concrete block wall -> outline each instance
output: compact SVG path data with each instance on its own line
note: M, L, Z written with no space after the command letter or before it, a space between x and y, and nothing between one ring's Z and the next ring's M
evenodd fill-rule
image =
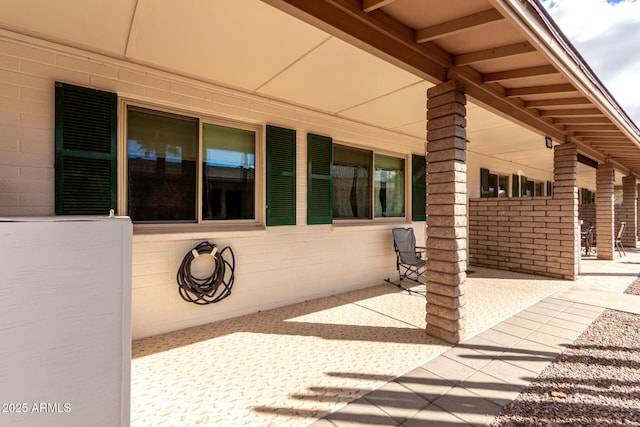
M600 165L596 173L596 211L597 253L598 259L602 259L609 260L613 259L615 237L614 236L615 218L614 195L614 182L615 172L611 164L605 163Z
M483 198L469 199L469 252L470 264L491 268L562 278L573 279L573 256L574 238L573 221L569 221L572 210L562 201L556 200L552 197L537 197L533 198Z
M623 199L621 204L616 211L616 222L620 222L624 221L626 224L621 241L625 248L635 248L637 240L636 238L637 232L637 208L636 185L636 180L635 176L626 176L622 178L623 184ZM619 228L619 224L617 223L615 229L617 234Z
M179 111L260 125L272 124L297 130L297 225L232 231L205 225L185 233L168 227L153 234L134 232L133 241L132 321L134 338L139 338L381 283L386 278L396 275L393 247L390 229L397 226L414 227L418 243L425 241L425 222L413 223L404 220L361 223L354 225L306 225L306 133L311 132L334 137L334 142L393 153L406 158L409 166L411 153L424 154L425 140L376 128L319 112L130 63L5 32L0 32L0 216L54 215L54 82L58 81L117 93L119 97L148 104L153 108L171 108ZM218 303L201 307L183 301L178 294L176 272L185 254L204 239L222 246L230 245L236 254L236 278L232 295Z
M596 223L596 204L579 204L578 210L579 220L583 221L583 227L586 229L591 225L595 227Z

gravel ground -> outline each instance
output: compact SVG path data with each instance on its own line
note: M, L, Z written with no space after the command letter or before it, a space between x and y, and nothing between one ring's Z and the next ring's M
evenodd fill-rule
M574 426L640 426L640 315L606 309L585 331L581 336L550 365L492 422L491 426L519 427L530 426L559 427ZM640 278L624 292L640 296Z

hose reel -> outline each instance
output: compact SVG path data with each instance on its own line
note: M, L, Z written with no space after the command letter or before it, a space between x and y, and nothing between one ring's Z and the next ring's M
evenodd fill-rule
M219 251L215 244L206 241L199 244L185 255L177 273L177 280L180 296L186 301L200 305L204 305L218 302L230 295L234 281L235 258L232 249L228 246Z

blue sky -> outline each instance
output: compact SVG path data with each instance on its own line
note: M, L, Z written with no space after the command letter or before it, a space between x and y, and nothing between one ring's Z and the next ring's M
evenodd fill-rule
M567 37L577 49L617 101L636 124L640 128L640 0L541 0L541 2Z

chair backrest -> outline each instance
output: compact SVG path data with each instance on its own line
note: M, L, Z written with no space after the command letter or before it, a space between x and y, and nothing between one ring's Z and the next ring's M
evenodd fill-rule
M412 263L418 258L416 254L416 240L413 228L393 228L392 232L394 240L394 246L402 263Z
M621 222L618 231L616 238L616 240L620 240L622 237L624 230L626 226L626 222Z

